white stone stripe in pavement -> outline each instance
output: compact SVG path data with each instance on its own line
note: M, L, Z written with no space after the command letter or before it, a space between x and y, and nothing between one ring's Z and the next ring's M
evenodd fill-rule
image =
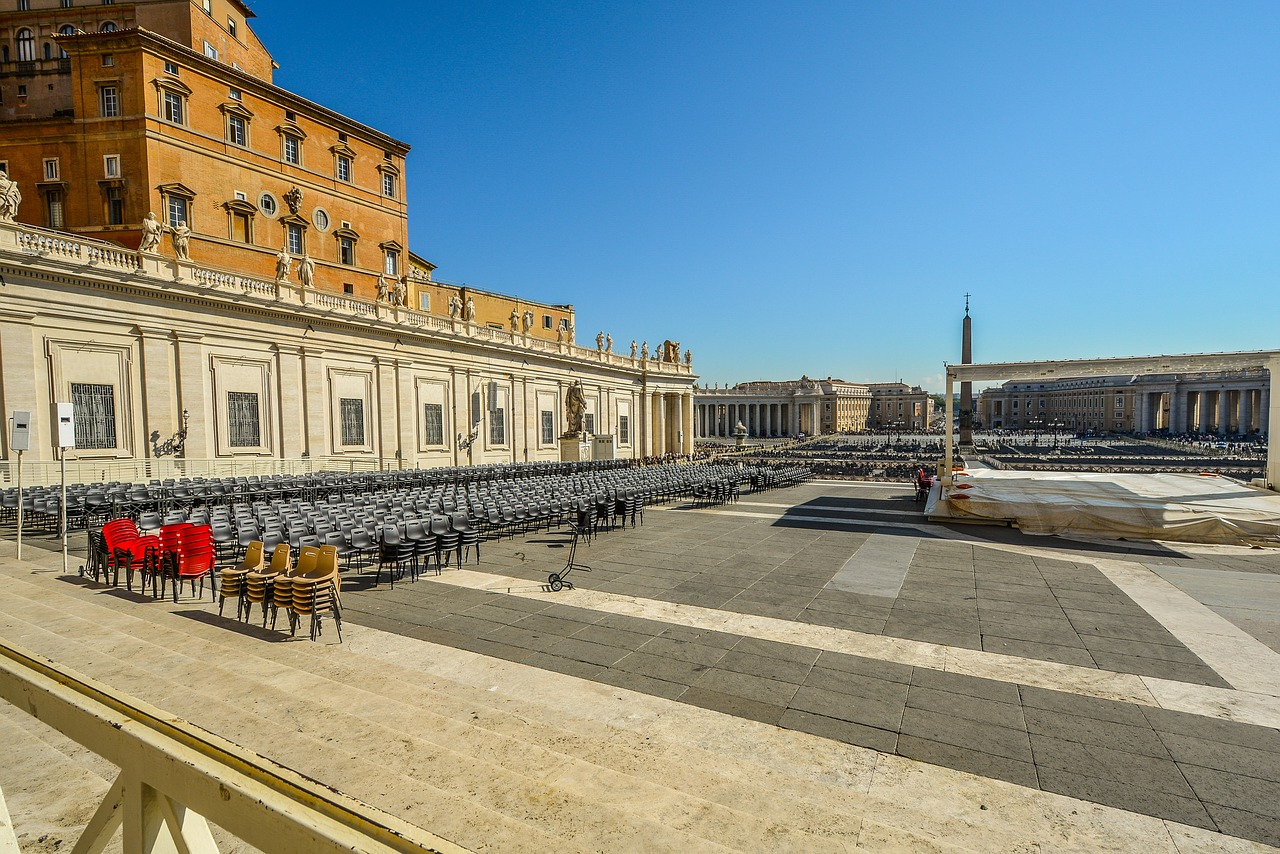
M872 534L839 569L824 587L841 591L892 598L897 597L904 582L919 542L917 538Z
M555 601L586 609L831 651L1088 696L1159 707L1280 729L1280 697L1254 694L982 651L858 632L773 618L578 588L551 594L545 585L527 580L469 570L454 570L426 581L517 596L548 602Z

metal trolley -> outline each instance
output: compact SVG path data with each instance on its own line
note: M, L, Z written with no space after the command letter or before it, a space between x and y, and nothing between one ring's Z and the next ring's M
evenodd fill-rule
M574 584L565 578L574 570L590 572L590 567L582 564L575 563L576 550L583 530L576 525L570 523L570 528L573 534L566 564L564 568L558 572L551 573L548 578L549 588L554 592L558 592L566 586L573 590Z

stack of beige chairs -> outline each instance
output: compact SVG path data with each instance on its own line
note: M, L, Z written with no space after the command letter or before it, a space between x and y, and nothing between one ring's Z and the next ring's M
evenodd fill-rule
M274 592L277 581L286 580L290 569L290 546L286 543L281 543L275 546L270 564L261 570L247 572L244 581L244 616L246 620L250 619L252 606L259 603L262 607L263 627L266 627L268 611L274 604Z
M316 559L305 567L301 556L291 580L291 599L290 618L291 632L296 633L296 629L303 618L310 617L310 639L317 640L322 632L322 618L325 613L331 613L337 631L339 642L341 641L340 584L338 550L336 546L326 545L317 550Z
M237 619L247 619L246 608L247 604L244 597L246 577L252 572L261 574L264 566L264 549L262 541L250 543L240 564L235 567L223 569L220 573L219 616L222 615L225 601L229 598L237 598Z

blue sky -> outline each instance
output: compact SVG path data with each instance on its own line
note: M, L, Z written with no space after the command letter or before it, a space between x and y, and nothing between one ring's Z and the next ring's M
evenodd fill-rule
M412 248L438 265L439 279L576 306L580 341L603 329L620 342L671 338L694 350L695 369L707 384L831 375L857 381L907 380L940 391L943 362L958 361L964 293L972 293L977 362L1275 348L1280 307L1280 112L1275 107L1280 68L1280 7L1273 3L1105 2L611 2L379 2L362 19L347 2L258 1L254 26L281 66L275 82L411 143L408 178Z

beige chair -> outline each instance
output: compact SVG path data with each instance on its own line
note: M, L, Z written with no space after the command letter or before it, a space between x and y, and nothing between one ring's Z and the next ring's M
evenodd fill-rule
M337 546L321 546L314 568L306 573L296 571L292 579L291 629L295 631L298 623L305 617L311 617L310 638L315 641L322 632L322 618L324 613L332 613L340 643L341 634L339 556Z
M278 614L282 609L287 612L291 633L296 630L296 618L293 611L293 585L295 577L308 577L313 574L320 554L319 548L312 546L302 546L299 551L297 562L291 572L276 578L273 586L272 601L271 626L274 630Z
M270 564L260 571L250 571L245 577L244 613L246 621L250 617L252 604L262 604L263 627L266 626L268 610L273 605L274 587L276 581L287 577L290 567L291 550L288 543L279 543L274 547Z
M241 619L246 605L244 597L246 576L251 572L261 573L264 566L264 547L262 541L255 541L248 544L244 557L237 567L225 568L220 572L219 615L222 616L225 600L233 597L237 599L237 619Z

